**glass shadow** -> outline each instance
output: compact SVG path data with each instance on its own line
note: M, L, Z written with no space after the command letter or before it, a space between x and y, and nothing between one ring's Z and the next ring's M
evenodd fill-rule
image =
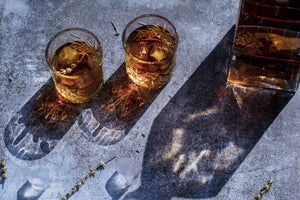
M102 89L96 97L86 104L72 104L67 102L56 94L51 77L42 87L17 113L8 123L4 132L4 141L7 148L12 155L20 159L27 160L39 159L50 153L75 122L78 120L79 128L84 136L93 142L103 145L114 144L124 138L162 89L152 91L143 90L128 80L124 62L115 73L104 84Z
M85 108L82 112L78 120L79 128L84 136L91 141L100 145L112 145L123 139L157 96L163 88L152 90L143 89L131 81L126 74L126 66L124 62L119 69L105 84L102 89L100 94L89 104Z
M294 94L285 92L255 88L246 88L226 84L227 67L234 34L234 26L222 40L182 87L156 118L153 123L145 149L140 187L136 190L125 195L124 199L134 199L169 200L173 197L194 198L207 198L216 196L264 133L268 127Z
M54 86L53 80L50 78L42 87L17 113L9 122L6 127L4 133L4 141L7 148L11 154L20 159L27 160L31 160L38 159L48 154L76 121L76 116L78 116L83 105L75 104L71 104L65 101L57 95Z

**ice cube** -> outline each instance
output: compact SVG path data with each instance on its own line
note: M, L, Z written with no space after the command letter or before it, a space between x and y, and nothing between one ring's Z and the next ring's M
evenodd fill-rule
M153 46L152 50L151 48L150 56L156 60L159 61L163 60L167 55L167 53L168 49L166 47L160 46Z
M75 49L71 46L68 46L64 47L60 53L59 52L58 59L60 63L61 64L65 66L69 66L74 63L75 63L80 59L80 55L76 49Z
M139 58L143 60L149 60L149 52L150 46L148 42L137 42L139 43L134 43L131 47L130 51L132 55Z

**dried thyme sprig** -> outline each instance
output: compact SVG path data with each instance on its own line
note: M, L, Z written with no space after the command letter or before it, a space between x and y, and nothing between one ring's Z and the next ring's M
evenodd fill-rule
M177 102L173 97L169 96L170 100L179 108L180 108L180 106Z
M71 34L70 34L71 36L76 38L77 39L79 40L77 41L73 41L72 43L73 45L77 45L79 47L83 47L83 46L88 48L91 52L96 54L97 53L96 51L96 47L95 42L93 39L93 44L91 44L87 41L82 40L81 38L75 35Z
M260 200L265 193L269 191L270 188L273 183L272 179L271 181L270 179L267 184L261 189L260 193L255 196L254 200Z
M115 34L115 36L119 36L120 34L118 31L116 26L112 20L111 23L115 32L114 36Z
M95 175L97 170L104 169L107 163L114 159L118 155L114 155L105 161L100 161L96 167L97 168L90 169L90 170L86 175L86 176L81 179L76 184L74 187L72 187L71 191L70 191L59 200L66 200L70 198L74 193L78 191L80 187L84 185L87 179L94 176Z
M6 163L5 159L2 159L1 164L1 172L3 181L3 185L5 183L7 176L6 171L7 173L7 169L5 167Z
M147 38L151 38L151 40L157 40L157 41L165 43L168 47L169 46L173 43L174 39L170 33L163 27L161 27L157 25L148 25L144 23L139 22L138 24L142 26L142 28L140 29L138 29L138 33L134 36L134 40L137 41L142 40Z

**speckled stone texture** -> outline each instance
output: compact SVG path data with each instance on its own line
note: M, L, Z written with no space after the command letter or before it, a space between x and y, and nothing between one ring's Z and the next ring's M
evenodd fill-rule
M268 200L281 199L300 200L300 160L299 156L300 144L300 93L291 94L270 90L257 90L226 85L227 66L234 33L234 25L238 18L239 0L205 0L191 1L185 0L163 1L158 0L132 1L103 0L93 1L37 1L3 0L0 3L0 81L1 85L0 106L0 159L6 158L7 178L5 184L0 186L0 200L17 200L17 194L26 182L29 167L37 165L48 167L51 179L50 185L38 199L45 200L59 199L71 189L91 168L95 167L101 161L117 153L117 158L108 163L106 169L97 171L70 199L79 200L139 199L173 200L186 199L251 200L270 179L275 180L270 190L262 199ZM121 34L127 23L133 18L146 13L159 14L169 19L176 27L179 37L175 74L165 88L147 95L147 103L133 111L127 118L120 118L120 112L116 111L110 114L101 110L97 113L97 107L110 102L110 88L123 80L124 70L124 58L121 36L115 36L111 22L112 20ZM101 40L103 48L103 68L106 85L96 98L86 105L63 107L65 112L73 114L60 123L44 119L46 113L53 111L51 107L38 113L43 98L56 102L49 70L44 56L47 43L57 32L70 27L80 27L90 30ZM12 135L24 128L22 124L27 128L19 135ZM103 126L116 132L104 132ZM95 132L100 126L102 131Z

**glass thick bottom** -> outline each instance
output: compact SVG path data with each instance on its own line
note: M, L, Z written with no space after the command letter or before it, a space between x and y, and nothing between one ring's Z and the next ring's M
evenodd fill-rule
M166 85L170 80L173 74L173 67L169 67L172 68L172 69L166 73L158 74L156 73L152 74L149 72L146 74L141 75L138 70L134 70L134 68L130 65L126 64L126 70L127 74L131 81L132 81L139 86L143 88L153 90L158 89Z
M55 83L55 88L57 92L58 95L67 101L71 103L84 103L90 101L93 97L97 95L100 90L102 86L103 82L102 80L98 80L98 81L93 82L93 84L83 88L69 87L63 86L60 84L56 82Z

